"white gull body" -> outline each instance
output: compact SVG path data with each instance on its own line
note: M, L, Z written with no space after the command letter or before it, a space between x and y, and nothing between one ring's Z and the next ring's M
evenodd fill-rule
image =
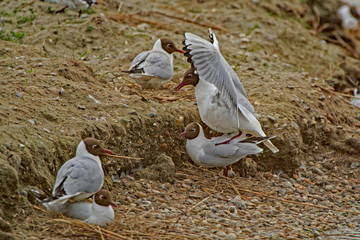
M68 202L64 204L54 204L50 205L47 203L42 204L48 209L51 209L60 212L69 217L81 220L90 224L94 224L103 226L113 221L115 216L114 210L112 205L117 206L111 200L110 192L106 191L108 196L104 194L105 190L101 190L93 196L92 202L88 202L86 201L70 203ZM107 203L102 205L96 202L99 201L99 197L103 197L105 196L106 198L110 197L110 200L106 199Z
M104 180L104 174L99 154L106 153L113 154L110 150L102 148L98 140L90 138L87 138L79 143L77 148L75 157L65 162L58 171L52 194L53 194L53 200L48 203L51 204L64 204L70 199L74 201L79 201L87 198L95 194L102 188Z
M207 139L204 135L202 127L197 123L192 123L187 126L185 130L181 135L187 137L186 144L186 149L189 156L195 163L202 166L211 167L225 167L237 162L238 161L248 155L257 154L262 152L264 150L257 146L257 144L269 138L254 141L249 138L247 139L243 137L239 140L238 138L231 141L227 144L215 145L218 143L227 139L224 136ZM248 140L251 142L246 142Z
M136 56L132 62L129 71L123 71L129 73L131 78L132 77L137 83L143 87L148 88L158 87L170 81L172 77L173 73L173 52L175 51L183 53L182 51L176 48L174 43L169 39L163 38L165 39L158 39L155 43L153 47L150 51L143 52Z
M188 33L184 34L186 39L184 43L188 52L185 55L189 56L190 60L195 68L199 77L199 81L195 87L196 98L201 120L212 129L219 132L228 133L232 133L240 131L245 135L250 134L257 137L266 137L259 122L255 116L255 112L253 107L249 101L244 88L236 74L221 54L218 47L218 42L213 32L209 29L211 38L213 44L194 34ZM271 151L275 153L279 151L268 139L264 143Z

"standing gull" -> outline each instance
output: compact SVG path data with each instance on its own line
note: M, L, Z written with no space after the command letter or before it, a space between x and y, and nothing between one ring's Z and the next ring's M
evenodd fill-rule
M70 200L77 201L85 199L93 195L102 188L104 179L104 174L99 156L105 154L109 154L114 155L112 151L106 149L101 146L99 141L93 138L87 138L82 141L79 144L76 151L76 156L64 163L58 171L53 191L53 197L50 201L46 200L49 205L56 204L63 204Z
M130 77L131 77L140 85L145 88L157 88L171 80L173 73L173 53L176 52L185 53L181 50L176 48L175 44L171 39L165 38L161 38L156 41L154 45L152 50L140 53L134 59L130 67L129 71L122 71L126 73L130 73Z
M198 123L194 122L187 125L183 133L180 134L179 137L186 137L186 149L189 156L196 164L208 167L224 167L223 175L226 176L228 175L228 169L230 165L235 163L246 156L249 155L261 153L264 150L256 145L270 138L266 137L259 137L243 138L239 140L235 139L226 144L217 145L217 143L224 140L224 136L216 137L211 139L207 139L204 135L202 127Z
M231 133L238 132L240 133L227 141L219 144L227 143L242 134L250 134L256 137L266 137L259 122L254 114L255 112L238 77L231 67L220 53L217 40L215 35L211 29L209 29L211 43L198 36L191 33L185 33L185 48L188 61L192 63L192 67L185 73L183 81L177 86L176 91L187 85L194 85L196 98L201 120L213 130L224 133ZM270 140L267 140L263 143L274 153L280 151L272 144Z

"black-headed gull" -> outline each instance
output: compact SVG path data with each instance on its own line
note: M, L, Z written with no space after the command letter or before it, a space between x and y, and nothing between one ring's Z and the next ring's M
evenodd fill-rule
M259 122L254 114L254 110L239 79L234 71L221 54L218 47L218 42L213 32L209 28L211 43L198 36L191 33L185 33L184 50L186 50L185 56L189 57L188 61L192 63L192 67L185 73L183 81L177 86L176 91L187 85L194 85L196 98L201 120L213 130L224 133L230 133L239 132L239 134L233 137L237 137L243 134L250 134L257 137L266 137ZM280 151L272 144L270 140L263 142L274 154Z
M64 7L56 11L56 13L65 12L63 11L67 8L79 11L79 16L80 18L83 9L90 8L93 4L97 4L96 0L40 0L42 1L56 3L61 6Z
M101 146L99 141L93 138L87 138L80 142L77 148L75 157L65 162L58 171L53 191L53 197L49 200L45 200L49 205L56 204L63 204L70 200L77 201L85 199L93 195L102 188L104 179L104 174L99 156L105 154L109 154L114 155L112 151L106 149Z
M176 52L185 53L181 50L176 48L175 44L171 39L167 38L161 38L156 41L154 45L152 50L140 53L134 59L130 67L129 71L122 71L130 74L130 78L131 77L140 85L145 88L157 88L171 80L173 73L173 53Z
M44 206L48 209L50 209L62 212L65 215L72 218L78 219L91 224L94 224L103 226L113 221L115 216L113 207L117 207L116 203L113 202L109 191L102 189L94 195L93 194L92 203L87 201L75 202L72 203L68 202L64 204L57 204L49 205L48 203L44 203Z
M241 137L241 139L235 139L226 144L217 145L217 143L227 139L223 136L207 139L204 135L202 127L197 122L192 122L186 126L185 131L178 136L186 138L186 149L189 156L196 164L208 167L224 167L224 176L227 176L228 170L228 166L235 163L246 156L260 153L264 150L256 145L270 138L268 137L253 137L247 138Z

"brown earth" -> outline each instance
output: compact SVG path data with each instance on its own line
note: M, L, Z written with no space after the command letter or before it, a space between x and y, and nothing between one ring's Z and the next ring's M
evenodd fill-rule
M154 191L164 191L167 201L180 204L188 198L201 200L220 192L227 196L239 195L239 188L269 193L281 197L271 191L273 178L267 179L265 172L281 175L283 179L296 178L300 166L317 166L322 158L333 159L326 169L327 181L335 184L342 179L352 181L353 206L337 206L344 209L360 210L359 197L360 167L352 167L359 163L360 143L359 120L360 110L349 103L350 97L335 91L327 83L337 74L343 75L347 72L339 66L345 61L350 66L358 64L357 60L347 56L342 48L325 42L308 30L303 17L309 7L297 0L288 1L286 6L280 1L260 1L260 5L247 1L149 1L140 0L124 2L104 0L94 7L94 12L77 19L77 12L69 10L64 14L54 14L56 5L39 1L22 1L4 1L0 3L0 74L2 86L0 90L0 127L1 131L0 158L0 194L1 238L69 238L98 237L143 239L156 238L171 238L169 220L157 220L158 209L142 213L126 195L130 192L136 198L154 198ZM178 93L174 89L189 66L185 57L175 53L175 73L171 82L156 91L143 89L121 72L129 67L132 59L142 51L150 49L157 39L164 36L171 37L180 48L184 32L191 32L207 38L207 27L212 27L217 35L222 53L238 74L260 118L264 131L269 135L277 135L273 142L281 151L275 155L265 148L262 155L249 158L233 167L237 175L234 180L217 179L218 170L206 170L189 164L184 144L177 136L188 123L199 120L192 87L185 87ZM35 190L49 195L58 168L74 155L76 147L81 139L89 136L100 139L105 146L120 155L144 158L139 160L104 159L105 186L122 205L116 212L116 222L101 230L69 220L59 214L46 212L35 198ZM174 230L178 238L199 239L197 234L187 234L190 229L200 226L200 221L181 230ZM305 174L309 182L301 182L302 188L315 183L314 175ZM246 199L251 199L254 193L244 191L240 193ZM237 238L257 238L244 232L245 236L237 233ZM185 214L189 214L189 208L196 207L196 202L188 207ZM308 209L294 203L302 212ZM128 176L116 179L124 171ZM208 136L216 134L206 128ZM286 233L278 238L288 238ZM315 235L304 235L310 238Z

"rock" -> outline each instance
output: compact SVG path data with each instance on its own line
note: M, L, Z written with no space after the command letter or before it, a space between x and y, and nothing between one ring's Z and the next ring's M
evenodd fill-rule
M35 120L30 119L27 121L34 125L37 125L37 121Z
M77 108L81 110L85 110L86 109L85 106L81 105L78 105Z
M15 93L17 97L21 98L23 95L23 93L21 92L16 91Z
M226 233L222 231L218 231L216 234L220 237L224 238L225 237L228 235Z
M238 209L245 210L247 208L246 204L242 201L241 196L238 195L229 202L233 203Z
M156 116L158 115L154 112L152 112L147 115L152 118L158 117Z
M355 169L359 167L359 162L352 162L350 166L352 169Z
M223 239L226 240L236 240L237 238L236 234L234 233L230 233Z
M331 191L336 188L335 187L334 185L326 185L325 188L326 191Z
M64 92L65 91L64 88L61 87L58 92L59 95L62 95Z
M283 185L285 188L289 188L293 187L292 183L290 181L286 181L285 185L284 183Z

